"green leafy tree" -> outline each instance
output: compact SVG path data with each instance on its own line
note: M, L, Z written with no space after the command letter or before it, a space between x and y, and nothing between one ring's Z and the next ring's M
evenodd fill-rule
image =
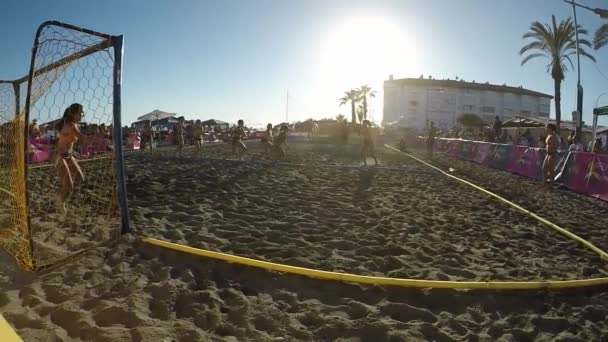
M360 88L356 89L362 102L362 108L363 120L367 119L368 109L368 105L367 100L368 96L370 99L375 97L377 92L367 85L362 85Z
M533 22L530 27L528 32L523 35L523 39L530 41L518 51L522 57L521 66L533 59L542 58L548 59L547 69L554 81L554 87L556 118L556 124L559 135L561 119L561 84L565 77L564 73L568 70L565 62L567 61L574 68L571 57L577 53L575 38L577 30L579 35L579 51L580 55L588 58L595 62L595 58L584 49L584 47L591 47L591 43L585 39L587 31L579 26L575 28L573 21L569 18L561 21L558 26L554 15L551 24L542 23L537 21Z
M349 102L351 103L351 119L353 124L357 122L356 113L356 104L359 100L359 94L357 90L356 89L352 89L350 90L345 92L344 96L343 97L339 99L340 102L340 106L345 105Z
M473 113L463 113L457 118L457 122L466 129L470 131L474 131L475 128L479 128L484 125L483 124L483 120L477 115Z

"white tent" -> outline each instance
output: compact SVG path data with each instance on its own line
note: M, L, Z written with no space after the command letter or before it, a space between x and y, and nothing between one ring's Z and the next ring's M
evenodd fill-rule
M592 147L591 151L594 151L595 147L595 143L597 138L598 117L602 115L608 115L608 106L604 106L602 107L594 108L593 113L593 130Z
M141 116L136 119L139 121L145 121L160 120L165 118L177 116L177 114L175 113L171 113L165 112L157 109L147 114Z

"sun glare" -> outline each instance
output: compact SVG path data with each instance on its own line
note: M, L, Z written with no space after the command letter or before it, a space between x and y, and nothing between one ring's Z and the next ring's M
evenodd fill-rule
M395 24L381 18L362 17L348 20L338 24L328 35L322 46L319 61L318 75L319 89L329 101L349 89L365 84L371 85L377 90L381 90L383 80L387 79L390 73L400 77L416 70L416 59L413 39L409 37Z

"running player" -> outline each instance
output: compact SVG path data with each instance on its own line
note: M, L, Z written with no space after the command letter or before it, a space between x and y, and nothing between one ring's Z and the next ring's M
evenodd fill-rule
M289 129L286 125L282 125L284 126L281 126L279 135L274 140L273 145L273 149L277 159L284 160L286 156L286 147L287 133Z
M261 138L261 142L264 147L264 154L267 155L269 154L272 148L274 140L273 133L273 128L272 124L269 123L267 126L267 130L264 132L264 136Z

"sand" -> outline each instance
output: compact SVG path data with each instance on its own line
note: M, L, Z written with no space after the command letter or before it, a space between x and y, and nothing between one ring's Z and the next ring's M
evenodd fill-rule
M257 144L250 143L251 150L241 158L229 155L223 145L208 148L199 156L190 151L178 161L170 153L154 156L134 154L127 156L128 192L134 233L91 250L77 260L38 276L19 273L7 259L0 263L0 311L25 340L64 341L364 341L461 340L500 341L543 340L578 341L601 340L607 331L608 293L602 288L562 291L471 291L412 289L355 285L274 273L169 251L141 243L140 236L151 236L196 247L297 266L367 275L444 280L518 280L571 279L608 276L608 270L595 254L517 212L396 153L385 151L380 155L381 167L360 168L356 146L292 144L285 163L265 161ZM563 191L541 192L539 185L519 177L438 156L438 164L451 167L489 189L513 197L570 230L595 239L599 247L607 248L598 223L587 213L608 211L608 205ZM53 247L65 254L73 251L56 239ZM512 188L522 183L521 194Z

